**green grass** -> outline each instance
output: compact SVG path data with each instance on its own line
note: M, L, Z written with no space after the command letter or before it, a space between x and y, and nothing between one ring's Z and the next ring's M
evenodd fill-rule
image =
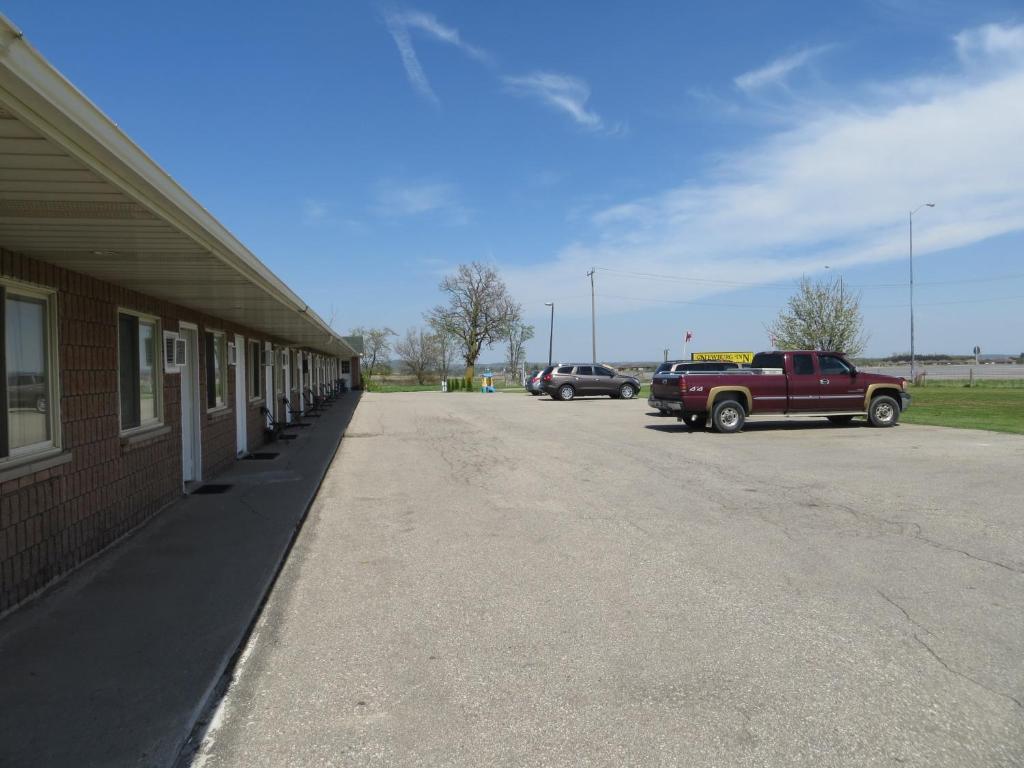
M909 387L913 400L911 407L902 415L901 420L906 423L997 431L1024 435L1024 386L1005 381L979 383L971 389L962 382L931 382L926 386Z
M440 383L430 383L421 385L413 383L398 383L374 382L367 387L367 391L373 392L390 393L407 392L430 391L440 391Z

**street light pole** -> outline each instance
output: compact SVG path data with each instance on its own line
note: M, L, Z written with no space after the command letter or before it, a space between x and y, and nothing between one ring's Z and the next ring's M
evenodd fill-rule
M595 303L594 280L594 275L596 271L596 267L593 267L586 275L590 277L592 298L592 363L596 365L596 314Z
M935 208L935 203L928 202L920 205L909 213L909 287L910 309L910 341L911 347L910 351L911 355L910 368L910 381L914 384L916 371L915 337L914 316L914 291L913 268L913 215L923 207Z
M549 338L549 349L548 366L550 367L552 364L553 336L553 324L554 306L554 302L546 302L545 305L551 307Z

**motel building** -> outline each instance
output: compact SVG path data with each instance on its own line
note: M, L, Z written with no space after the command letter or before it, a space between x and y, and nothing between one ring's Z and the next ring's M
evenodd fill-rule
M0 15L0 341L0 385L4 389L0 411L0 614L7 611L124 536L198 483L210 479L267 440L268 408L279 422L291 421L281 397L286 396L297 411L306 408L305 392L324 393L338 380L358 389L360 339L342 338L25 41L20 31Z

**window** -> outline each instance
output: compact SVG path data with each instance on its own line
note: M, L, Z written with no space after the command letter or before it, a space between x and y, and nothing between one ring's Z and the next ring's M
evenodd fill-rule
M847 363L841 359L833 356L819 355L819 366L823 375L834 375L851 374L852 372Z
M793 370L795 374L802 375L814 375L814 370L813 359L811 355L807 354L796 354L793 358Z
M204 333L206 349L206 376L207 406L208 410L226 407L227 400L227 369L226 338L223 332L208 331Z
M341 374L351 374L351 364L350 360L341 360Z
M751 368L784 368L784 355L781 353L757 353L753 359Z
M249 395L250 399L260 399L262 396L263 372L262 357L261 352L262 346L260 342L256 341L249 341L250 356L249 371Z
M158 319L125 312L118 314L118 351L120 414L121 430L128 430L157 424L162 422L161 371L157 363L158 340L160 336Z
M588 376L593 375L593 366L576 366L576 375L586 375Z
M5 406L0 414L0 457L15 457L55 447L58 431L55 416L56 388L53 374L55 345L50 337L53 326L53 297L51 293L9 285L0 285L0 299L4 305L0 320L3 324L4 354L0 356L3 366L3 374L0 378L4 389Z
M595 375L609 377L613 377L614 373L610 370L601 366L597 366L594 370L595 370Z
M571 374L573 370L573 366L563 366L558 368L556 372L559 374Z

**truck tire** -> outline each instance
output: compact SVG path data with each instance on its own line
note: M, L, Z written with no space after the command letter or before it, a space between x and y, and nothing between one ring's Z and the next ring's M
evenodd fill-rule
M570 384L560 386L557 392L557 399L564 401L569 401L573 399L575 395L575 390Z
M714 406L712 412L712 424L715 430L723 434L733 433L742 429L745 419L745 413L740 403L734 400L728 399L717 402Z
M899 420L900 412L899 406L894 398L886 395L881 395L872 399L868 411L868 419L872 426L879 427L891 427L897 424Z
M852 421L853 417L852 415L837 415L835 416L828 416L827 418L832 424L837 425L847 425Z

